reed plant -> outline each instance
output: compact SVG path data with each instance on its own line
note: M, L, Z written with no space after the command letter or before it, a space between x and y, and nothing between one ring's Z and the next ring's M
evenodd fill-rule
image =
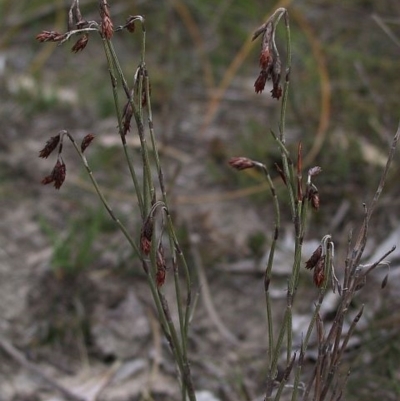
M270 131L280 153L281 160L276 167L286 191L292 225L294 236L291 271L287 281L286 304L282 319L273 319L274 301L269 293L274 286L274 259L281 233L281 205L275 187L277 181L272 179L266 164L245 155L231 158L228 163L237 170L256 169L262 172L270 188L274 210L274 224L264 276L267 356L265 360L266 370L264 400L338 400L342 398L348 374L339 370L347 346L363 313L363 305L354 318L349 316L349 307L358 291L362 291L366 278L375 268L388 265L386 259L395 248L390 249L373 264L363 266L362 259L368 235L370 220L383 189L399 136L400 130L395 134L389 152L387 162L374 197L369 205L364 205L364 218L357 236L349 235L347 257L343 262L335 259L335 241L328 232L304 266L303 243L307 232L310 213L320 208L319 193L315 178L324 171L320 166L310 166L304 172L302 143L298 144L296 156L291 155L287 146L285 121L291 73L291 44L289 14L285 8L280 8L254 32L253 40L262 39L259 61L260 73L254 84L255 92L260 93L271 83L271 96L280 103L279 132ZM196 401L195 383L190 364L189 329L193 312L192 280L187 260L179 243L172 217L162 166L160 161L156 131L153 122L150 76L146 63L146 21L142 15L129 16L124 24L115 27L107 0L100 0L98 4L100 17L99 21L88 21L81 14L79 0L73 0L68 15L68 27L66 32L44 31L37 35L37 41L63 44L75 38L72 52L82 52L95 35L100 38L108 68L111 95L114 101L117 130L136 197L138 215L142 227L136 233L126 227L115 212L98 184L86 155L87 149L95 138L94 134L88 134L79 142L68 129L63 129L49 139L40 153L40 157L47 158L52 154L56 154L55 166L49 175L42 180L42 184L53 184L57 190L64 184L67 168L62 154L66 140L71 143L84 166L102 204L132 248L146 276L148 285L157 313L159 322L177 367L182 400ZM294 343L293 317L296 312L301 271L304 267L311 271L317 292L313 310L299 346ZM132 80L128 79L113 44L113 36L118 33L133 34L140 39L141 49ZM325 322L320 312L329 290L336 292L340 298L333 321ZM283 20L284 28L286 60L282 61L276 43L276 28ZM305 365L308 348L312 339L316 341L318 354L311 372ZM163 287L167 274L172 276L175 292L175 301L167 300ZM136 158L126 139L127 135L137 135L140 141L140 161ZM171 315L172 308L177 310L177 319ZM279 373L278 365L285 367Z

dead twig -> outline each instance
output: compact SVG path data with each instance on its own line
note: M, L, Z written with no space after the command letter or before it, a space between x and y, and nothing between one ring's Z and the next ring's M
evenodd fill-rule
M4 337L0 336L0 348L4 350L8 355L26 369L33 373L60 393L69 400L74 401L88 401L87 399L76 394L72 392L42 371L39 367L32 363L27 360L23 354L8 341Z

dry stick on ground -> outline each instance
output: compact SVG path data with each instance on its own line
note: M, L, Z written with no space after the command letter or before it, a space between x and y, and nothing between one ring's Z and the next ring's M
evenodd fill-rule
M5 352L22 366L39 377L45 382L55 389L65 397L69 400L76 401L88 401L84 398L71 392L69 389L60 384L45 373L38 367L34 364L28 361L22 353L18 350L8 341L1 336L0 337L0 346Z

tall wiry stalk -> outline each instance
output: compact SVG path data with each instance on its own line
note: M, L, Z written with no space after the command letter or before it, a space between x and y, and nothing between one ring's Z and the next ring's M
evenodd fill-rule
M302 145L298 145L297 163L295 165L286 144L285 124L291 65L291 45L289 19L287 10L279 7L268 20L255 31L253 38L261 37L261 49L259 62L261 71L254 85L256 93L261 93L269 79L272 83L271 97L280 100L279 134L271 132L281 153L281 166L276 166L287 190L294 232L294 242L293 263L287 286L286 305L282 319L278 322L272 319L273 304L269 294L270 288L273 284L273 270L275 250L278 244L280 219L279 205L274 185L264 164L245 157L235 157L230 160L231 166L239 170L257 168L264 170L272 193L275 206L275 226L264 278L268 330L267 371L265 382L265 400L279 400L285 388L291 388L291 400L296 401L300 396L306 401L312 394L313 400L323 401L331 391L331 400L340 399L338 368L349 339L353 334L364 308L362 307L346 332L344 332L344 322L349 310L350 303L369 273L382 262L395 248L387 252L380 260L364 269L359 266L366 242L370 218L382 191L399 136L400 127L395 136L389 154L387 163L377 190L369 208L365 208L365 217L354 248L349 252L342 284L337 278L334 271L334 243L330 235L324 236L321 243L307 262L305 267L313 271L313 281L319 292L306 332L302 336L300 348L294 352L292 336L293 332L292 318L299 282L302 259L302 246L306 233L310 207L319 210L319 193L312 179L321 172L321 168L317 166L308 170L307 181L303 184ZM326 293L330 286L341 295L336 318L328 330L320 314ZM306 352L315 331L318 348L318 356L313 373L307 385L302 380ZM286 65L283 88L281 86L281 61L275 41L276 26L284 17L286 37ZM283 349L286 356L284 372L278 383L278 365L281 361ZM288 384L292 370L294 371L293 385Z
M49 141L40 156L46 157L59 146L57 163L51 174L42 181L46 184L54 181L56 188L60 188L65 178L66 168L61 156L62 148L62 139L65 133L72 142L90 176L99 198L110 215L125 236L142 263L157 310L161 326L169 344L180 374L180 381L182 388L182 399L196 400L190 369L187 346L191 301L191 282L188 265L180 248L169 210L163 172L159 157L152 116L149 74L145 64L146 44L145 19L141 16L130 16L125 24L115 29L107 0L99 0L100 22L84 20L81 14L78 0L73 0L68 16L68 30L64 35L51 31L44 31L36 37L41 42L50 41L64 43L74 36L82 36L73 47L74 52L81 51L86 47L90 34L98 33L102 41L109 72L118 130L129 171L131 175L139 208L142 225L140 236L134 238L116 216L99 187L84 153L84 148L80 149L72 135L66 131ZM141 48L139 64L133 77L133 82L130 87L112 42L114 32L125 31L133 32L139 23L141 30ZM168 237L171 265L174 276L176 302L179 318L178 329L172 318L168 302L162 290L167 270L167 261L163 244L163 233ZM131 120L135 123L136 131L140 139L141 163L141 170L139 173L131 150L127 144L126 137L131 127ZM158 229L155 223L158 208L165 215L160 224L166 226ZM181 268L183 268L186 294L181 289ZM158 179L158 186L160 193L160 201L153 175L154 170ZM123 96L126 100L125 106L121 109L121 86ZM152 158L147 142L149 136L151 144ZM138 178L142 174L142 184ZM91 143L92 137L85 148Z
M286 291L286 306L279 321L273 319L273 303L269 288L274 285L274 257L280 240L281 211L276 189L266 164L246 157L235 157L230 160L231 166L239 170L254 168L262 170L271 192L274 211L274 224L270 249L264 275L267 329L267 353L265 387L265 400L279 400L286 389L291 389L291 400L325 400L329 395L331 400L339 400L342 393L339 385L346 382L348 375L341 381L338 371L345 350L364 311L362 306L346 331L345 326L351 302L364 283L367 275L379 266L386 264L385 258L395 249L388 250L376 263L366 266L360 264L367 240L370 219L383 189L400 134L400 127L395 134L384 171L373 200L365 210L364 220L354 246L349 242L349 249L341 281L335 276L334 243L330 234L325 235L304 267L313 272L313 282L318 291L310 320L297 349L293 343L293 316L300 279L304 238L306 234L310 211L319 208L319 194L313 178L322 171L318 165L307 170L307 180L303 179L302 144L298 143L297 160L291 157L286 141L286 117L291 65L291 42L288 10L280 8L254 32L253 39L261 36L260 73L254 85L256 93L262 93L268 80L272 83L271 96L280 102L279 133L271 132L282 158L277 169L288 194L290 215L294 233L293 259ZM188 339L191 310L191 281L188 265L177 238L170 211L163 171L159 155L153 119L149 73L145 63L146 49L146 34L145 21L142 16L130 16L124 24L115 29L107 0L99 0L100 21L85 21L80 11L79 0L74 0L68 14L68 32L43 31L36 38L42 42L50 41L62 44L76 36L80 37L71 49L75 52L83 51L92 35L96 32L101 38L110 78L111 90L114 102L118 131L140 211L141 227L140 233L132 234L118 218L98 185L85 153L94 138L92 134L85 135L80 147L69 131L63 130L49 139L39 155L45 159L58 148L56 163L51 173L42 180L43 185L53 183L57 190L62 186L66 176L66 166L62 156L64 138L69 138L77 152L103 205L136 254L145 273L158 315L159 322L177 366L182 399L196 400L188 353ZM126 77L113 44L113 33L123 31L134 32L137 25L141 26L141 48L138 65L131 83ZM329 288L338 292L340 298L335 318L329 327L320 312ZM163 288L167 272L168 263L174 275L175 303L178 314L178 323L174 322ZM281 77L282 64L276 43L276 27L283 18L285 27L286 43L285 77ZM318 352L313 371L304 382L304 365L307 349L315 336ZM136 161L126 141L133 120L140 143L141 159ZM283 374L278 377L278 367L283 362ZM167 236L168 247L163 246ZM186 286L181 288L182 277Z

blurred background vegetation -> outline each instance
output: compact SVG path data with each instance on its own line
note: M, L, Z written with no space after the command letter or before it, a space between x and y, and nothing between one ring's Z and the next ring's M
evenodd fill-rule
M295 151L299 140L303 143L306 167L321 165L324 173L318 177L322 211L316 218L315 238L329 230L343 235L350 222L354 222L362 216L361 202L368 200L375 191L391 139L400 120L400 2L396 0L307 1L303 0L262 1L258 0L181 0L159 1L109 0L115 25L123 25L128 15L142 14L146 17L147 37L147 64L150 73L157 132L165 150L169 183L179 213L179 208L229 201L252 202L257 209L269 199L268 189L258 175L234 175L226 166L226 160L233 155L247 156L267 163L276 178L273 166L278 157L269 130L277 128L279 105L266 93L255 95L253 85L259 71L258 60L259 43L250 41L253 31L280 5L288 8L291 21L293 60L287 125L288 137ZM94 131L108 139L115 134L115 122L109 120L114 111L105 72L106 67L99 39L93 37L84 51L78 54L71 53L72 41L60 48L52 43L38 44L34 38L42 30L64 31L70 2L65 0L0 0L0 78L1 104L0 115L2 156L0 160L0 203L9 207L10 194L20 201L35 202L44 190L37 184L46 171L45 163L38 164L37 153L47 139L61 129ZM86 250L96 248L95 239L109 229L100 213L93 212L92 195L82 172L76 166L71 185L52 206L44 202L35 209L34 217L46 215L42 227L54 244L53 263L73 272L78 265L95 263ZM127 217L132 211L126 205L125 175L121 173L121 159L113 150L114 142L102 142L103 146L93 150L91 157L94 170L101 167L100 180ZM388 180L385 196L377 211L376 223L371 234L376 241L383 239L399 222L399 163L397 159ZM124 34L115 36L115 45L124 62L128 77L132 77L138 62L139 42L135 36ZM391 330L393 322L382 328L378 322L367 336L372 349L378 347L377 361L393 364L400 353L399 342L392 338L386 352L379 345L379 332ZM63 229L67 239L84 225L88 230L79 241L88 245L76 254L76 247L62 249L58 240L54 240L53 230ZM399 396L398 378L371 370L371 378L378 376L390 395ZM251 252L258 258L265 239L256 232L249 236L247 243ZM80 1L85 19L97 19L97 1ZM96 224L83 224L79 209L86 204ZM361 380L372 391L362 395L365 400L377 399L374 387ZM119 241L111 241L106 245L121 257ZM60 197L46 188L45 197ZM65 214L75 214L68 223L64 223ZM283 36L276 39L284 52ZM387 314L380 321L387 322Z
M250 42L251 33L274 8L285 5L290 10L293 46L293 66L291 74L290 106L288 112L288 136L296 143L301 139L305 152L307 165L318 164L325 168L321 184L331 200L339 201L345 198L358 203L355 194L367 195L370 182L373 189L384 161L388 142L397 124L399 109L399 8L398 1L390 0L377 3L370 1L295 1L286 0L278 2L226 0L214 1L120 1L111 4L115 20L122 25L127 15L141 13L147 17L148 66L152 77L154 106L163 128L159 133L165 141L178 143L185 151L202 138L208 149L206 161L217 181L227 174L219 165L234 153L269 161L273 167L276 149L271 149L270 129L276 129L278 104L265 95L253 96L253 84L258 72L257 64L259 44ZM91 129L94 121L113 115L113 104L104 81L105 62L100 58L95 67L88 62L99 55L101 49L97 39L81 54L75 55L50 43L42 45L33 40L36 33L44 29L63 31L69 1L14 1L1 0L0 7L3 31L0 42L2 88L8 101L14 100L16 105L3 109L3 118L9 114L20 122L38 118L48 118L56 113L71 113L71 105L81 110L85 117L70 122L83 129ZM134 72L139 42L128 35L119 35L115 42L128 62L126 68ZM97 11L93 1L81 1L81 7L87 19L95 19ZM259 178L247 176L245 180L252 193L266 192L264 187L259 188ZM196 133L186 134L188 127ZM189 120L185 127L181 120Z

